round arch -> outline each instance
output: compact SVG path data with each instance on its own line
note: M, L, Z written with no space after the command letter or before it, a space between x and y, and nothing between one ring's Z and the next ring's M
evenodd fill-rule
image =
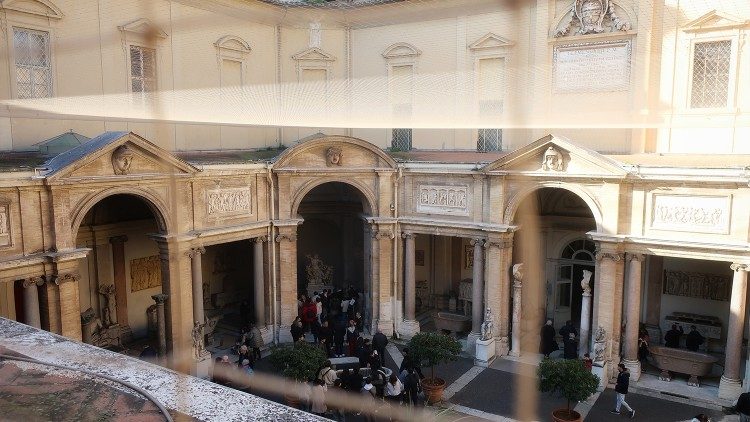
M308 182L301 187L297 192L292 202L291 213L292 217L298 215L299 207L309 192L319 186L329 183L340 183L345 184L353 188L361 195L363 210L370 215L374 215L377 205L375 195L363 184L356 180L346 179L342 177L325 177L327 178L316 179Z
M172 225L167 212L167 208L161 199L152 193L143 189L128 187L103 190L81 201L72 214L74 217L71 226L71 233L74 237L79 229L81 223L88 212L97 204L104 199L108 197L120 194L133 196L145 202L151 211L156 221L160 232L165 235L170 233Z
M362 139L346 136L341 136L336 135L332 136L325 136L301 142L286 149L277 157L272 168L281 168L288 164L294 157L307 151L322 146L336 146L335 144L342 146L349 145L362 148L368 151L379 158L387 168L395 169L397 165L393 158L388 155L380 148L373 144Z
M594 198L589 191L582 187L568 183L556 182L542 182L523 188L512 197L505 209L503 221L505 225L512 225L517 211L522 202L531 194L536 191L543 188L557 188L566 190L576 195L586 203L595 221L597 232L603 232L603 219L600 205Z

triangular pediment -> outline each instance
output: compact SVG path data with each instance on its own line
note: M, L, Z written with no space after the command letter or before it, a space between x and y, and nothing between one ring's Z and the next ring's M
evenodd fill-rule
M42 173L48 180L77 179L128 178L135 176L140 178L144 176L185 175L196 173L198 170L194 167L132 132L106 132L76 147L54 157L45 164Z
M55 4L48 0L5 0L0 5L0 9L11 10L23 13L41 16L54 19L60 19L64 16L62 12Z
M510 47L514 44L507 39L496 34L490 32L477 40L468 46L469 49L474 51L483 50L497 49Z
M749 20L745 20L725 13L713 10L693 20L683 27L683 31L688 32L694 32L709 31L742 27L748 26L750 22Z
M302 51L292 56L293 59L299 61L335 61L336 57L316 47L313 47Z
M141 18L126 24L118 27L121 31L126 32L132 33L140 35L152 35L162 39L166 38L168 36L166 32L154 24L147 18Z
M595 151L576 145L566 138L554 135L548 135L530 144L516 150L487 165L484 170L488 172L503 172L525 174L534 174L565 177L566 176L579 176L623 177L628 174L625 168L618 162Z

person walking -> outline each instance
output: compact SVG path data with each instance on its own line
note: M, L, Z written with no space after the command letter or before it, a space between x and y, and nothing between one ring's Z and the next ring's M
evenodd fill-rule
M613 414L619 415L620 413L621 406L624 406L630 413L630 419L634 418L636 411L629 406L629 405L625 400L626 395L628 392L630 374L627 368L621 363L617 366L618 374L615 388L616 394L616 400L615 409L609 412Z
M552 320L547 320L545 325L541 328L541 340L540 351L545 357L549 357L552 352L557 351L559 347L555 339L555 330L553 326Z
M325 382L321 379L315 381L315 385L312 389L310 397L311 414L312 413L319 416L323 416L327 411L327 409L325 401L325 397L327 389Z
M250 345L248 345L252 347L252 356L256 362L262 359L262 357L260 349L263 345L263 338L258 325L254 324L250 328Z
M413 367L406 367L407 374L405 378L404 385L404 389L407 396L405 402L411 402L414 407L418 406L419 395L420 385L420 377L416 372Z
M385 349L388 343L388 339L382 332L378 327L376 334L373 336L372 341L373 349L378 351L378 353L381 357L381 358L385 356Z
M740 395L735 403L734 408L738 413L740 418L740 422L750 422L750 392L745 392Z

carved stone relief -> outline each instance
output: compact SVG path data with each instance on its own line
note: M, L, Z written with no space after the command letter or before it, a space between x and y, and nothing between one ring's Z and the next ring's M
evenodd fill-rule
M134 155L131 149L126 145L122 145L116 148L112 154L112 162L114 173L117 175L125 175L129 174L130 169Z
M0 205L0 246L5 246L10 245L10 229L9 206L7 205Z
M154 255L154 256L132 259L130 271L131 279L131 292L134 292L151 288L157 287L162 285L161 268L161 262L158 255Z
M658 194L653 196L652 220L651 225L653 229L673 231L684 231L702 233L719 233L724 234L729 233L731 196L698 196L664 195Z
M598 34L603 33L625 31L630 30L632 26L626 17L626 14L624 10L609 0L576 0L560 22L553 32L553 37L561 37L575 35Z
M241 187L239 188L224 188L207 191L207 215L212 216L231 215L241 213L252 213L252 197L250 187Z
M542 166L542 170L547 171L563 171L564 167L564 160L563 156L557 149L552 146L548 147L543 156Z
M731 292L732 280L730 276L726 275L715 274L696 272L689 272L668 270L664 270L663 293L668 295L683 296L710 300L725 301L729 301Z
M326 152L326 163L328 167L341 166L342 164L342 152L341 148L337 147L329 147Z
M469 198L469 190L468 186L449 186L427 185L420 185L418 191L417 212L433 214L456 215L461 215L466 216L470 215Z

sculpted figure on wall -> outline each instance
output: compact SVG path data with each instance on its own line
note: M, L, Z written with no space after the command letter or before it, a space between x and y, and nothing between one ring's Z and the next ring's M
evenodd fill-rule
M205 350L204 337L204 333L203 329L205 324L195 321L193 329L191 334L193 342L195 357L196 359L200 359L206 355L207 351Z
M571 8L553 34L556 38L568 35L576 35L597 34L606 32L625 31L631 29L630 23L624 18L622 9L618 7L617 11L614 3L610 0L575 0Z
M134 154L127 145L121 145L120 147L116 148L112 154L112 162L114 173L117 175L126 175L129 173L133 158Z
M600 325L597 329L595 336L594 349L594 356L593 361L596 363L603 363L606 359L607 337L606 332Z
M108 328L117 322L112 319L116 314L115 289L114 285L110 284L109 285L101 286L100 287L98 292L104 297L104 306L102 312L103 318L103 324L105 328Z
M315 255L307 255L308 263L306 267L306 271L308 282L314 284L326 284L331 282L333 271L332 266L324 264L320 258L316 253Z
M1 207L0 208L0 235L4 235L8 233L8 222L7 207L3 206Z
M668 295L692 297L701 299L721 301L729 301L730 295L731 277L727 275L669 270L665 270L664 274L663 293Z
M341 166L342 162L342 152L341 148L337 147L329 147L326 153L327 166L331 167L336 166Z
M547 171L563 171L564 162L563 161L563 155L554 147L550 146L545 152L543 158L542 166L542 170Z

